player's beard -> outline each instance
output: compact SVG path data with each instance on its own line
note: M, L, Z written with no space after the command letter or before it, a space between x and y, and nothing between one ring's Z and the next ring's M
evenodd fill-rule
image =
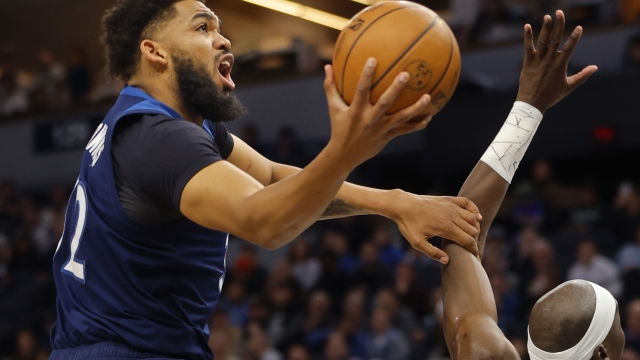
M177 83L177 88L180 101L184 109L189 115L201 117L215 122L221 122L232 121L248 113L246 109L239 100L231 91L221 92L204 66L200 66L196 64L190 59L184 58L176 55L172 55Z

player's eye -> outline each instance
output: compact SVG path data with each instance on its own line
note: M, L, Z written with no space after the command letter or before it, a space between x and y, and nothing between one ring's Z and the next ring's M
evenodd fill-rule
M201 25L196 29L203 32L207 32L208 30L208 26L207 24L203 24Z

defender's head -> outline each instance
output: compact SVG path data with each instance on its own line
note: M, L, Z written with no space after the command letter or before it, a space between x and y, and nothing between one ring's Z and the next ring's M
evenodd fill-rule
M532 346L546 353L534 359L557 359L578 360L599 359L620 360L625 341L624 333L621 327L618 304L608 291L594 284L581 280L565 282L539 299L532 311L529 323L529 352L532 353ZM577 353L583 353L582 358Z
M111 76L120 78L131 85L139 86L146 90L169 91L170 95L187 115L205 118L215 121L233 120L243 114L244 109L232 93L235 86L230 76L234 60L230 52L231 42L220 34L221 20L204 4L205 0L119 0L116 6L107 11L103 19L103 34L102 39L106 47L107 69Z

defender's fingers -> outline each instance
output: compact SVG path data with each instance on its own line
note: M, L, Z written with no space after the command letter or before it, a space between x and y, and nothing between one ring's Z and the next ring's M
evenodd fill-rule
M457 208L456 211L458 216L469 224L473 226L474 226L481 221L478 218L477 214L463 208ZM475 232L471 232L468 234L475 236L476 234Z
M556 53L562 40L563 35L565 26L565 18L564 14L561 10L557 10L555 16L556 14L556 19L549 41L549 53L554 54Z
M370 105L370 93L377 62L376 58L369 58L366 63L359 80L357 87L356 92L352 106L358 107L362 107Z
M561 56L564 61L567 65L574 51L576 46L580 39L583 33L583 30L581 26L577 26L571 34L569 39L563 47Z
M392 84L382 95L378 101L375 105L375 112L378 117L383 117L405 87L409 79L409 74L406 72L401 72L396 78Z
M479 250L477 246L477 242L475 237L470 235L464 230L459 227L454 230L452 234L445 237L456 243L470 252L475 256L479 255ZM462 221L461 220L459 226L464 226L463 224L470 226L469 224ZM473 227L475 232L479 231L474 227Z
M479 209L476 204L471 201L470 199L463 197L452 197L452 201L459 206L469 211L478 215L479 216L479 220L481 220L481 217Z
M572 76L567 79L567 83L569 92L571 92L581 85L585 83L589 78L592 75L598 70L598 67L594 65L590 65L577 74Z
M543 25L540 33L538 39L537 52L543 55L548 51L550 32L551 34L551 25L552 21L551 16L545 14L543 21Z
M532 28L530 24L526 24L524 28L524 44L525 56L525 60L529 60L535 53L534 39L533 32Z
M426 239L419 239L421 240L411 242L413 247L417 250L421 252L429 257L434 260L438 261L443 264L447 264L449 262L449 258L445 252L429 243Z
M420 119L424 117L424 113L431 100L431 95L425 94L415 103L409 107L402 110L390 116L393 123L401 124L409 121L412 119Z

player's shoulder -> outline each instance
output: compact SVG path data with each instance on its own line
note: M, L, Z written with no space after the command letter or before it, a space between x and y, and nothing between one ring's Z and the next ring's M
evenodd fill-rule
M461 319L456 328L452 350L452 358L455 360L521 360L514 346L504 335L493 319L487 315L477 315L468 317Z

